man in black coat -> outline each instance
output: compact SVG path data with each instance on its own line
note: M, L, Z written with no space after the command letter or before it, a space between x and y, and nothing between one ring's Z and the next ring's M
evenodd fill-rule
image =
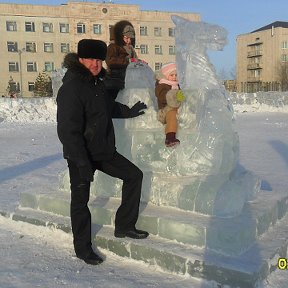
M143 174L141 170L127 159L116 151L114 130L112 118L132 118L143 114L147 106L139 101L131 108L115 101L106 91L103 81L105 70L102 66L102 61L106 58L107 46L102 40L82 39L78 44L77 53L70 53L64 57L64 65L67 69L57 96L57 128L58 136L63 146L63 154L68 163L71 188L71 204L70 209L74 248L77 257L89 264L96 265L102 263L103 259L92 250L91 235L91 216L88 206L90 191L90 184L93 180L93 175L97 169L109 175L123 180L121 204L116 213L114 237L126 237L141 239L148 237L149 232L138 230L135 226L138 218Z

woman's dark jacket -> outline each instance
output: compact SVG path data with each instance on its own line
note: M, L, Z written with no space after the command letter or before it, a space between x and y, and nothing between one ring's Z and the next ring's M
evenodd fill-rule
M105 84L108 89L115 89L120 90L125 87L125 80L126 70L129 63L129 58L138 58L134 48L132 48L132 55L128 54L124 47L125 43L123 39L123 32L124 28L128 25L134 27L129 21L125 20L121 20L114 25L111 29L111 39L113 39L112 43L109 44L107 48L107 53L105 61L107 65L107 75L105 80ZM135 47L135 38L131 38L132 46Z
M107 73L105 81L105 86L109 89L115 89L119 90L124 89L125 85L125 82L126 70L129 63L128 53L126 51L123 47L118 45L114 43L110 43L107 49L106 63L107 65Z
M106 91L102 79L106 70L102 68L101 72L95 78L92 74L86 67L79 62L77 54L71 53L64 58L64 66L68 69L63 79L63 84L58 91L57 100L57 128L58 136L63 146L64 158L75 162L78 167L88 165L90 160L98 161L111 159L116 150L114 130L112 118L129 118L130 107L114 101Z

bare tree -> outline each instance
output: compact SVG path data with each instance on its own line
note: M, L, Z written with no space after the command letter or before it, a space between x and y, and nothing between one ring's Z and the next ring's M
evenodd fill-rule
M234 65L230 70L230 79L235 80L236 80L236 65Z
M225 80L236 80L236 66L232 67L229 71L229 73L223 66L221 69L218 73L218 77L222 80L224 81Z
M283 91L287 91L288 89L288 62L281 62L279 66L278 73L278 78L281 86L281 90Z

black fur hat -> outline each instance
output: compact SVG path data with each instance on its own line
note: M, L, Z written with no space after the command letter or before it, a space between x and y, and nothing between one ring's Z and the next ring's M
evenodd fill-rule
M88 39L83 39L78 42L78 44L77 53L79 58L91 58L96 59L105 60L107 51L107 47L106 43L100 40Z

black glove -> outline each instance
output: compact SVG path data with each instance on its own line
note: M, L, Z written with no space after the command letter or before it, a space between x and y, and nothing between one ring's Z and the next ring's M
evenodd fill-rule
M136 117L145 113L146 112L142 111L140 110L147 109L147 105L145 103L138 101L134 106L130 108L130 118Z
M80 166L79 169L80 179L85 181L88 182L93 182L94 178L93 177L94 175L93 170L91 165L87 165L83 166Z

